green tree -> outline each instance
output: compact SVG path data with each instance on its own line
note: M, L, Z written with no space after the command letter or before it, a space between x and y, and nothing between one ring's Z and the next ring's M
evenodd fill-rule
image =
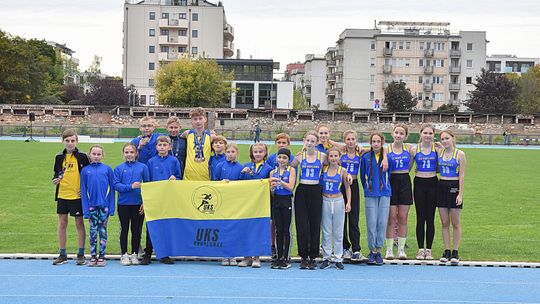
M224 104L227 99L234 90L231 86L231 82L233 79L233 73L225 74L218 65L215 60L201 58L197 59L183 58L164 66L160 67L155 79L155 86L156 96L160 104L169 106L192 107L216 107Z
M486 113L516 113L518 108L516 103L517 91L515 83L504 75L495 73L482 69L481 74L476 77L475 90L470 93L470 97L464 104L470 109L475 112Z
M521 112L529 114L536 113L540 113L540 65L537 65L522 75L518 83L518 92L517 103Z
M106 106L115 105L128 105L128 93L127 89L123 87L122 81L117 79L111 78L107 78L103 79L97 79L92 83L90 91L85 95L82 101L84 104L93 105L102 105Z
M405 112L413 110L417 103L417 98L412 96L410 89L406 87L406 83L401 81L397 82L393 80L387 87L384 91L384 96L387 110L393 112Z
M335 106L335 110L338 111L350 111L350 108L348 104L341 102L342 103L337 103Z
M302 93L301 89L295 89L293 92L293 109L296 110L308 110L309 108L309 104L306 99L302 94Z
M436 112L447 113L457 113L459 110L459 106L455 105L448 104L444 104L442 105L436 109Z

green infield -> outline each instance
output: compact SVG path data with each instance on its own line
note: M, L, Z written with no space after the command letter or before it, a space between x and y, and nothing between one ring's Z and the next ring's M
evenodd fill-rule
M462 222L463 237L459 253L463 260L520 261L539 262L538 246L540 246L540 183L540 150L467 149L463 149L467 152L468 164L466 176ZM57 224L56 206L54 200L54 187L51 182L54 155L64 148L61 143L29 143L14 141L0 141L0 160L2 164L0 171L0 240L0 253L56 253L58 249L56 228ZM104 145L105 151L104 162L113 168L122 162L121 143ZM116 215L109 223L108 229L109 237L107 254L119 254L118 229L118 219ZM415 258L417 249L415 234L415 213L413 205L409 218L408 248L407 253L410 258ZM433 249L434 255L437 259L443 250L439 217L435 220L436 234ZM68 229L68 253L75 253L77 248L74 222L71 217ZM362 197L360 222L362 250L364 255L368 254L365 233L365 220ZM248 145L240 145L240 158L243 163L249 160ZM85 152L91 144L80 144L79 148ZM298 254L294 243L293 254ZM299 148L293 146L293 151Z

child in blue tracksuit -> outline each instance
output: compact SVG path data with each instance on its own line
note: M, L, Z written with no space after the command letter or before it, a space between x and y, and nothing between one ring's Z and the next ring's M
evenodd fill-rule
M140 187L142 182L149 182L149 172L148 167L144 164L136 161L137 157L137 149L133 143L125 143L123 151L125 162L117 166L114 170L114 187L118 194L118 214L120 222L120 235L121 259L120 261L122 265L139 265L138 255L142 230L142 223L144 220L144 216L142 212L142 199ZM132 247L132 256L128 255L127 246L127 241L130 224L132 235L131 243Z
M386 173L381 166L384 156L384 136L379 133L374 133L370 135L369 141L371 146L371 150L362 156L360 170L360 178L364 190L365 202L368 246L370 250L368 257L368 264L373 264L382 265L383 261L381 253L381 249L384 245L385 237L390 205L391 189L387 171Z
M225 150L226 160L219 164L216 170L217 170L216 180L222 180L228 182L230 181L241 180L242 171L243 167L238 161L238 156L239 152L237 144L233 143L228 143ZM236 258L227 257L222 259L222 266L236 266L237 264Z
M216 136L212 139L212 152L215 154L211 156L209 161L210 179L213 181L217 180L218 171L217 168L220 164L226 160L225 153L225 148L227 144L226 138L220 135Z
M158 125L156 121L153 117L146 116L140 119L139 124L139 128L141 132L141 135L131 141L137 148L138 152L138 161L142 163L147 164L148 160L156 155L157 155L156 145L157 139L161 134L157 133L153 133L155 129Z
M115 209L115 198L113 174L113 170L108 166L100 162L105 154L102 145L95 145L90 148L89 155L91 163L82 169L80 178L81 188L81 198L84 218L89 219L90 229L90 239L89 237L91 256L89 266L105 266L105 256L107 241L107 225L109 216L113 216ZM99 257L97 257L97 238L98 232L100 239L100 248Z
M177 158L169 154L168 154L171 147L171 139L167 136L161 136L157 137L157 143L156 147L158 154L150 159L147 164L149 171L149 181L176 180L180 180L181 173L180 164ZM150 233L147 229L145 254L140 264L143 265L149 265L151 262L151 257L153 250ZM169 257L160 258L160 262L166 264L174 264L174 260Z
M251 162L246 163L242 171L242 175L241 179L244 180L265 179L268 178L273 168L266 163L267 158L268 150L266 145L262 143L256 143L251 145L249 150ZM261 264L258 256L253 257L245 257L237 266L244 267L251 266L254 268L260 268Z
M169 132L168 136L170 137L171 141L171 148L169 152L172 155L177 158L180 164L181 172L181 178L183 178L183 174L185 166L187 149L187 143L186 139L182 137L180 133L181 129L180 119L175 116L171 116L167 121L167 131Z

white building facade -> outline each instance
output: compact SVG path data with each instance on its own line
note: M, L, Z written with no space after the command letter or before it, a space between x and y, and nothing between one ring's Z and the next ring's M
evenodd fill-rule
M304 81L302 89L302 92L310 106L318 106L320 110L328 110L328 104L326 101L326 91L325 93L326 85L326 59L324 55L307 54L305 57L304 68Z

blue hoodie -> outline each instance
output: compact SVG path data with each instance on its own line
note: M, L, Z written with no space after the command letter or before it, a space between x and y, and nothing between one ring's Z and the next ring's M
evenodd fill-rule
M244 165L244 168L248 167L249 168L255 173L252 175L249 173L242 173L241 178L243 180L247 180L264 179L269 177L270 173L273 169L273 168L266 163L262 163L258 168L258 171L256 167L256 166L253 162L249 162Z
M155 181L168 180L173 174L177 180L181 180L180 164L177 158L171 155L167 155L163 157L156 155L149 160L147 164L149 170L150 176L150 181Z
M382 177L380 174L380 162L376 161L375 153L373 153L370 151L362 156L360 168L360 178L364 191L364 197L370 197L391 196L391 189L390 182L388 176L388 172L382 172ZM371 191L370 188L370 182L369 178L371 170L373 173L371 179ZM370 165L370 157L371 159L371 168Z
M226 157L225 154L216 154L212 156L211 155L209 163L210 173L211 180L214 181L218 180L217 178L218 172L217 168L222 162L226 161Z
M138 149L139 144L142 138L141 136L140 136L136 138L131 141L136 147L138 150L138 161L142 163L147 164L148 160L158 154L156 147L157 143L157 138L163 134L158 133L155 133L151 134L150 139L141 149Z
M108 207L109 216L113 216L115 209L115 199L113 171L109 166L102 163L92 163L84 167L81 173L80 183L81 189L81 198L84 218L89 218L89 208L99 206Z
M240 180L241 178L241 172L244 167L238 162L237 161L233 162L227 161L227 160L220 163L217 168L217 179L215 180L225 180L223 179L232 180Z
M145 164L138 162L124 162L116 167L114 170L114 188L118 193L118 205L138 205L142 204L141 189L133 189L132 184L136 182L149 182L149 172L148 168Z

